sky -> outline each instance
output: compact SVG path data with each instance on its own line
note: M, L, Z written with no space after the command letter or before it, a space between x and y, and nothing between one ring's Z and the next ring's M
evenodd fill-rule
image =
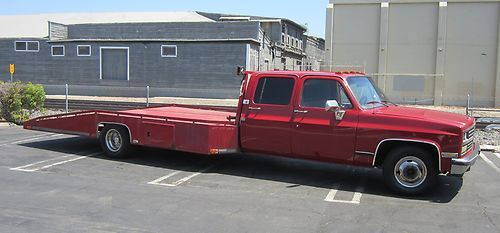
M326 7L329 0L237 0L144 0L140 1L136 0L31 0L24 0L20 5L18 1L2 1L0 9L0 15L38 14L47 13L74 13L107 12L141 12L186 11L201 11L219 13L242 14L273 17L288 18L300 24L307 25L308 29L308 34L325 38Z

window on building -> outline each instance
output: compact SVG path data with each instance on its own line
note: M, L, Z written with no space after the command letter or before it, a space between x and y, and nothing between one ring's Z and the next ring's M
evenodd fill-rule
M331 100L337 100L342 107L347 109L352 108L352 105L346 94L344 89L338 82L334 80L322 79L309 79L304 82L300 104L300 106L304 107L321 108L325 108L326 101Z
M91 46L89 45L78 45L77 48L77 56L91 56Z
M291 78L276 78L264 77L259 80L257 88L254 97L254 102L258 104L289 105L293 91L295 80Z
M281 58L281 62L283 65L283 70L287 70L287 59L285 58Z
M161 56L164 57L177 57L177 46L175 45L162 45L161 48Z
M286 36L283 32L281 38L281 43L284 44L286 43Z
M16 41L15 44L15 51L24 52L38 52L39 50L39 42L37 41Z
M287 46L290 46L291 44L291 38L288 34L287 36Z
M65 49L64 45L53 45L51 48L52 56L65 56Z

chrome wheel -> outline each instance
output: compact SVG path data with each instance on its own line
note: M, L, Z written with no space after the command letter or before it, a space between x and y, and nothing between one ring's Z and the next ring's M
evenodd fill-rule
M394 167L394 176L399 184L407 188L415 188L421 185L426 180L427 176L427 168L425 163L420 159L416 157L412 156L406 156L399 160Z
M123 141L122 136L118 130L114 129L111 129L107 131L105 136L105 140L107 148L112 152L118 152L121 148L123 144Z

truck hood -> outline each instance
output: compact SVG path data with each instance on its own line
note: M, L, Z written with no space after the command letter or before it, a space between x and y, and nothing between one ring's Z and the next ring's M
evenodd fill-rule
M458 114L426 109L407 107L397 106L391 106L385 107L378 108L374 110L374 114L398 117L409 118L438 123L460 128L465 129L469 127L474 123L474 119L465 115Z

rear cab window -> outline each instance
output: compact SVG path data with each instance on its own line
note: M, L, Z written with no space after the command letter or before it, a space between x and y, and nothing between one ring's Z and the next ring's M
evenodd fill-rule
M259 79L254 96L254 103L257 104L280 105L289 105L291 101L294 89L295 79L291 78L277 77L264 77Z

